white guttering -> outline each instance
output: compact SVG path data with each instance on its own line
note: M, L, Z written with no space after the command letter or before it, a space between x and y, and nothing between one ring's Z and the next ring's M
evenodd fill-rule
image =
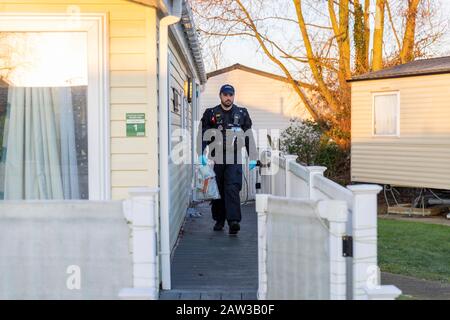
M207 80L201 47L198 37L194 22L192 10L188 2L185 2L183 6L182 18L181 23L183 27L185 33L188 40L188 45L191 53L195 62L195 70L198 75L198 79L200 80L201 84L205 84Z
M169 185L169 90L168 89L169 77L168 52L169 40L168 32L169 26L180 21L181 17L181 0L175 0L171 14L161 19L159 27L159 137L159 141L160 195L160 231L161 249L160 247L162 288L165 290L171 290L171 278L170 255L171 251L170 244L170 220L169 215L170 207L169 196L170 192Z
M207 79L200 46L193 21L192 12L187 2L184 1L181 18L181 23L176 25L171 26L171 30L172 34L180 48L180 52L187 63L189 68L192 73L193 78L198 79L202 85L206 83Z

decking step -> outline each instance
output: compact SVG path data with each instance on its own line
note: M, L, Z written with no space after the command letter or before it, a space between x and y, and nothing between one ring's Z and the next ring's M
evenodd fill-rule
M166 290L160 292L160 300L257 300L257 295L256 291L218 291L212 290L208 291L198 290Z

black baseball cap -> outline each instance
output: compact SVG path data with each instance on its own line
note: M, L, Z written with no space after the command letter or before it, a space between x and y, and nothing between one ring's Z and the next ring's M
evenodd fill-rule
M234 87L228 84L224 85L223 85L220 90L220 93L225 93L233 95L235 94L235 90Z

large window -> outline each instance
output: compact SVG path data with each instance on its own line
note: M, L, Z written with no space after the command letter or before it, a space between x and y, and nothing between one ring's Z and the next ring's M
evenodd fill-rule
M400 97L398 92L390 92L388 93L377 93L373 94L373 134L376 136L399 136L399 111Z
M1 155L2 171L0 185L0 198L7 199L87 199L89 194L88 187L87 95L87 52L86 33L60 33L2 32L0 36L0 58L2 86L0 93L0 128Z
M64 17L52 16L47 19L42 19L38 16L6 18L0 22L0 199L14 200L107 199L105 172L109 171L103 158L106 154L104 146L108 143L105 125L107 118L105 99L103 60L101 54L103 46L101 32L101 18L90 17L85 21L81 20L74 26Z

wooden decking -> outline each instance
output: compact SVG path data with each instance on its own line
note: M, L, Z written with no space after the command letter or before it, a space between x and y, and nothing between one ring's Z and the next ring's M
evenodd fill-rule
M241 230L237 236L229 236L227 226L221 232L213 231L214 222L211 217L210 207L206 204L196 208L203 214L199 217L187 217L184 227L180 235L179 242L172 261L172 290L161 292L160 300L256 300L256 295L258 278L257 267L257 217L253 203L242 206L242 215Z

